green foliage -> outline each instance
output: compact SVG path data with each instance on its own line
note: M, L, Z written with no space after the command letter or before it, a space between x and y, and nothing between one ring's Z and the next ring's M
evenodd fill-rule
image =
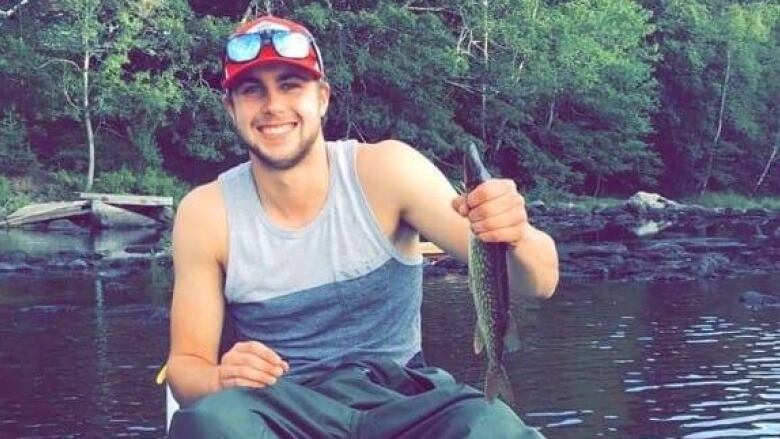
M92 189L98 192L121 194L134 194L137 186L137 177L135 173L126 167L124 167L118 170L102 173L96 179L94 188Z
M689 204L696 204L708 207L728 207L740 209L763 208L773 210L780 210L780 198L776 197L751 197L731 191L725 192L709 192L700 197L685 198L683 202Z
M5 177L0 176L0 218L4 217L18 209L32 202L31 197L24 192L20 192L14 189L12 181Z
M80 172L76 172L64 170L60 170L50 174L51 184L46 187L44 191L44 195L46 199L67 200L75 199L77 193L83 190L86 179L86 175Z
M147 195L162 196L172 196L177 202L188 192L188 186L176 178L162 171L152 168L147 168L142 173L123 167L121 169L104 173L99 176L95 183L94 190L100 192L119 194Z
M494 172L516 180L524 192L557 199L566 193L624 195L640 190L658 190L676 197L696 193L702 189L751 191L767 164L770 169L761 187L762 193L776 194L780 189L777 161L768 163L780 129L780 6L777 2L717 0L578 0L556 1L521 0L396 2L383 0L279 0L268 2L275 14L306 22L318 39L333 94L325 128L327 138L356 138L369 142L395 137L418 148L455 180L459 179L461 150L471 140L480 143ZM87 113L94 126L97 188L108 191L177 195L191 182L202 182L203 175L245 157L245 150L231 128L221 104L220 65L224 41L247 4L151 0L141 2L64 0L56 2L29 2L16 20L0 20L0 173L7 175L49 174L62 197L83 188L89 158L85 125ZM89 99L89 113L82 108L85 96ZM84 90L84 60L89 86Z
M31 149L28 139L28 132L23 120L17 113L12 110L6 113L0 120L0 157L2 157L0 164L0 172L9 175L24 175L37 166L37 161L34 153Z
M172 196L176 204L190 189L187 185L180 180L161 171L156 169L148 169L139 175L136 183L137 193L141 194L165 196Z

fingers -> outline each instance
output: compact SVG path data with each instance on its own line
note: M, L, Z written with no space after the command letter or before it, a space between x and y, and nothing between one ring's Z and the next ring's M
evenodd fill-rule
M477 234L475 234L480 241L490 243L506 243L510 245L516 245L518 241L522 240L526 235L530 225L527 222L522 224L510 227L485 232Z
M483 183L467 194L466 200L469 208L473 208L481 205L486 202L504 195L513 193L518 195L515 182L509 179L493 179Z
M466 195L460 195L452 200L452 207L457 213L463 217L467 217L469 212L468 206L466 202Z
M473 234L483 242L503 242L514 244L521 240L529 227L524 198L517 190L514 181L506 179L494 179L483 183L469 193L455 198L452 202L452 207L460 215L469 219Z
M250 366L242 366L222 365L219 367L220 381L223 388L227 387L244 386L259 388L276 384L279 375L256 369Z
M260 342L254 341L248 341L244 342L239 342L234 345L234 349L238 352L245 353L259 357L267 362L281 366L286 370L289 366L284 362L282 358L272 350Z
M527 216L524 209L510 207L510 208L502 212L489 216L484 219L478 220L471 223L471 228L474 234L479 236L481 234L492 231L497 231L506 228L518 227L527 221ZM477 216L476 212L473 216Z
M254 341L236 343L228 352L224 354L218 367L219 371L219 380L221 388L237 386L262 387L275 384L280 377L289 370L289 365L271 349L261 343Z

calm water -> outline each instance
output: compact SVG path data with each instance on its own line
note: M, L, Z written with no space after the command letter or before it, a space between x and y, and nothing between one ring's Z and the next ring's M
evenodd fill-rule
M780 284L780 275L714 282L645 284L563 284L554 298L542 304L524 304L517 309L525 349L509 358L508 364L518 400L517 412L529 423L540 428L550 438L697 438L780 437L780 311L750 311L737 305L737 297L745 288L769 292ZM0 275L0 437L162 437L164 425L163 390L152 381L167 352L167 322L164 311L170 298L171 275L167 268L156 268L129 276ZM474 314L463 277L427 282L424 309L424 343L429 363L449 369L457 378L481 387L486 361L471 354Z

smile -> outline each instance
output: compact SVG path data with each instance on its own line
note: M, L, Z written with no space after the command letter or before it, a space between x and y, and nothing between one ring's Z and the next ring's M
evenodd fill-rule
M297 125L297 123L288 123L284 124L272 125L267 125L258 127L258 129L262 134L271 135L277 135L284 134L293 130Z

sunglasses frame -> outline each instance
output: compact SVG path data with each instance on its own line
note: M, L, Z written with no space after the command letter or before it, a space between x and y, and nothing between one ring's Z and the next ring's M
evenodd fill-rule
M320 73L325 74L320 51L313 37L303 32L274 29L272 30L264 30L257 32L247 33L231 36L225 46L225 59L230 62L238 64L245 63L255 60L259 56L266 44L271 44L274 50L280 57L293 60L300 60L305 59L309 54L308 50L305 56L301 57L296 57L286 56L281 53L274 42L274 35L281 34L297 34L306 38L309 46L314 48L317 65ZM230 56L228 48L233 41L253 35L258 35L260 39L260 45L254 55L249 59L242 61L236 60Z

